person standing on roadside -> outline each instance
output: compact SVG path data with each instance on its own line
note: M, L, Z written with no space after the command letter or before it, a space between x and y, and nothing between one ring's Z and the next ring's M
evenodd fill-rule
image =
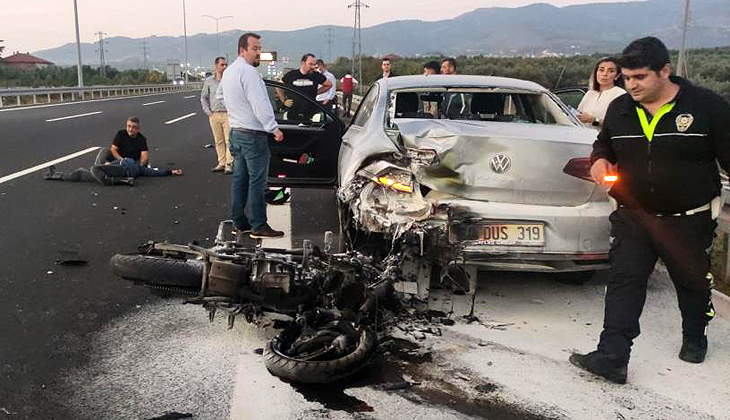
M285 232L273 230L267 222L265 197L270 157L268 142L269 135L273 135L275 141L280 142L284 140L284 135L278 127L266 87L259 73L255 68L259 66L261 49L260 35L253 33L245 33L238 40L238 57L223 75L217 93L218 98L224 100L228 111L231 129L230 136L230 150L234 160L233 176L231 193L232 197L231 217L239 233L250 233L251 238L269 238L282 237ZM247 202L250 202L251 212L250 223L244 212Z
M332 84L329 90L316 96L316 100L320 103L326 108L336 111L334 107L336 104L336 85L337 81L335 77L332 73L327 70L327 66L321 58L316 61L317 69L318 71L325 76L327 80Z
M351 117L351 108L352 104L353 92L355 88L358 84L358 82L351 74L347 73L340 81L342 87L343 99L343 116L347 117Z
M305 96L316 102L317 94L322 94L328 92L332 86L332 82L328 80L323 74L316 71L316 60L314 54L308 53L302 56L299 69L292 70L284 75L282 82L287 85L300 92ZM284 90L278 88L277 93L285 107L289 108L288 114L288 119L293 120L309 121L314 111L313 107L304 101L287 97Z
M610 57L605 57L598 61L590 78L590 89L583 97L577 108L580 112L577 116L582 123L587 124L599 130L604 119L609 104L616 98L627 92L622 88L623 82L621 75L621 70L615 59Z
M457 74L457 61L453 58L446 58L442 60L441 65L441 74L448 75L452 75Z
M381 65L382 73L380 78L385 79L396 76L392 71L391 69L392 65L390 58L386 58L388 57L382 59Z
M438 62L436 61L430 61L425 64L424 63L423 71L423 75L435 75L440 74L440 67Z
M609 106L599 135L593 146L591 174L596 183L605 184L606 174L619 176L608 192L619 205L611 215L610 268L606 292L603 330L596 350L587 354L572 354L569 359L572 364L615 383L625 384L631 347L640 330L639 319L645 302L648 279L659 257L665 263L676 289L682 320L682 344L677 357L689 363L703 363L707 350L706 327L715 314L710 298L713 283L708 252L712 246L717 217L721 205L718 166L730 171L730 104L714 92L693 85L685 79L672 75L668 50L658 38L646 37L634 41L627 46L618 60L628 94L616 98Z
M233 159L229 149L230 141L230 128L228 120L228 115L224 103L216 98L216 92L222 78L224 72L227 66L227 60L223 57L217 57L215 60L215 71L213 75L205 80L200 97L202 108L205 114L208 115L210 125L213 133L216 152L217 154L217 165L211 169L211 172L221 172L225 171L226 174L232 174Z

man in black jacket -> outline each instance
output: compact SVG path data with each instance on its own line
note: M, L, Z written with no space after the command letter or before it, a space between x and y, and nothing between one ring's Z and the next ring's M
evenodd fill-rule
M610 273L605 300L605 319L597 350L585 355L575 354L570 357L570 363L617 383L625 383L631 345L640 332L639 320L646 297L647 281L659 257L664 262L676 287L681 314L683 338L679 358L690 363L702 363L707 351L706 326L715 314L710 298L713 283L708 252L712 244L720 205L720 182L717 164L730 171L730 105L718 95L706 89L694 86L683 78L672 76L667 49L658 38L646 37L632 42L623 52L620 63L628 94L616 98L609 106L603 127L593 147L591 174L596 183L605 184L606 175L617 175L618 179L608 192L619 206L611 215Z

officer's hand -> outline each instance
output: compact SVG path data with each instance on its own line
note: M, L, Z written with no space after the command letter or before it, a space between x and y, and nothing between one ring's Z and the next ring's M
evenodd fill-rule
M274 135L274 140L277 142L282 142L284 139L284 135L282 131L277 128L273 133Z
M617 167L609 162L608 159L600 158L595 161L590 170L591 176L596 183L602 185L611 185L613 182L608 182L603 178L607 175L615 175Z
M284 104L286 107L290 107L292 106L294 102L293 99L286 99L285 101L284 99Z

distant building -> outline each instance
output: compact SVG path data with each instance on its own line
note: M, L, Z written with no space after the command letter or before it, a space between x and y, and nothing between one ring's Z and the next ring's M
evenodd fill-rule
M16 53L4 58L0 58L0 63L8 67L15 68L21 70L25 70L39 68L46 68L55 64L51 62L34 56L27 53L14 52Z

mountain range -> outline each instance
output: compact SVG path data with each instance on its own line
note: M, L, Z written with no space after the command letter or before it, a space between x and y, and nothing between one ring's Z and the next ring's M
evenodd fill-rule
M367 55L397 54L403 56L436 55L499 55L503 56L608 52L617 52L633 39L650 35L659 37L672 49L681 45L684 0L650 0L618 3L596 3L558 7L543 3L514 8L494 7L480 8L451 19L436 21L408 20L393 21L362 29L362 52ZM262 35L265 50L277 51L279 59L286 57L294 64L304 52L311 52L328 60L352 54L352 27L325 25L290 31L255 30ZM163 66L167 62L182 62L184 58L183 36L152 36L143 38L111 37L106 39L106 63L121 69L142 67L144 59L142 41L146 42L149 65ZM691 17L686 46L693 48L730 45L730 0L698 0L691 3ZM238 37L252 28L244 28L219 33L221 52L217 52L216 35L203 33L188 36L188 59L191 65L209 66L216 55L235 57ZM76 64L76 47L74 42L56 48L38 51L33 54L62 66ZM96 67L99 63L98 44L82 43L82 61ZM333 34L331 48L327 41L328 30Z

